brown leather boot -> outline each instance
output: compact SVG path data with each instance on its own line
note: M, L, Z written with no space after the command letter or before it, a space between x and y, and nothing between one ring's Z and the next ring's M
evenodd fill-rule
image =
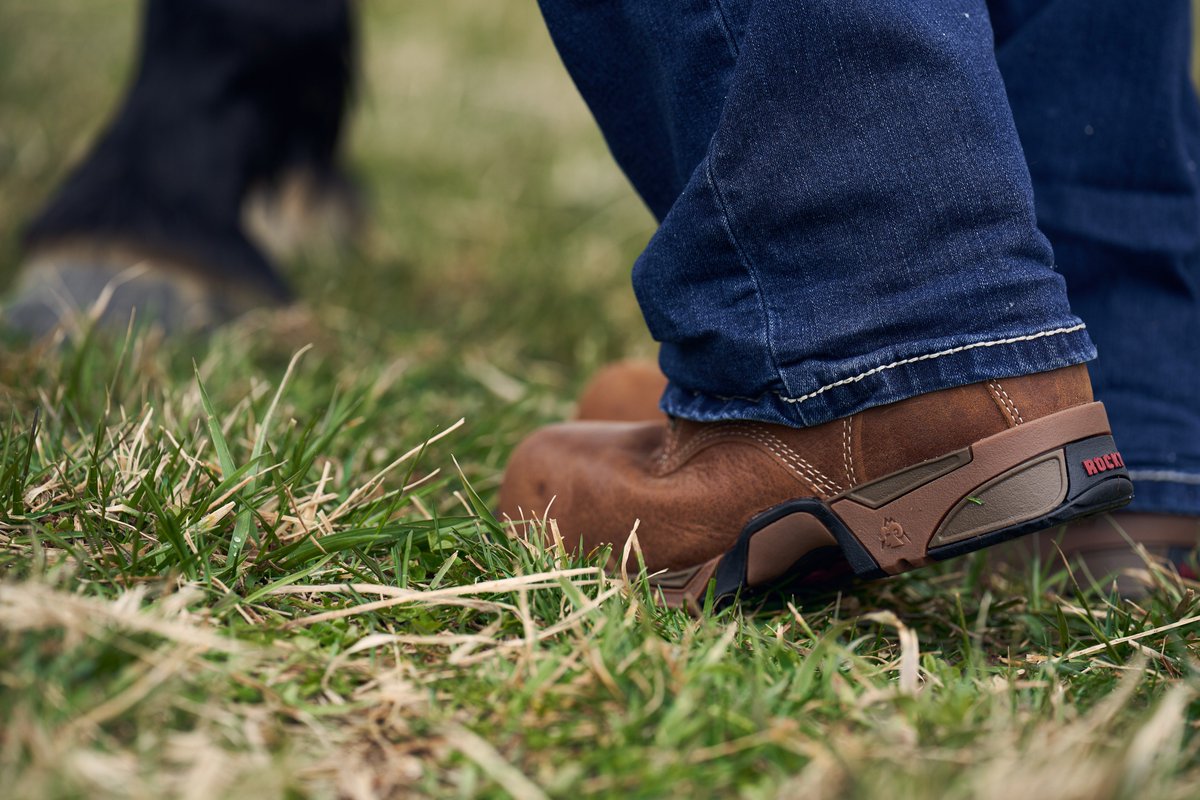
M1136 597L1148 592L1148 564L1134 544L1143 546L1150 560L1190 580L1200 580L1195 566L1200 550L1200 517L1121 511L1082 519L1001 544L989 550L990 563L1019 571L1032 569L1036 559L1056 570L1067 563L1079 580L1105 588L1115 580L1121 596ZM596 373L583 390L577 413L577 419L628 421L665 420L658 403L668 381L653 361L626 360L608 365Z
M1086 368L1077 366L1040 374L975 384L926 394L807 429L753 422L575 422L546 427L526 439L513 454L501 489L500 512L514 520L554 518L568 548L590 550L609 545L618 553L636 526L638 544L653 582L668 604L700 606L711 581L717 599L780 588L821 589L847 580L896 574L1086 515L1117 508L1132 499L1132 486L1113 441L1103 405L1093 402Z
M589 381L581 393L577 405L576 418L583 420L637 421L665 420L667 416L659 409L659 401L667 385L667 379L653 361L630 359L612 363L600 369Z

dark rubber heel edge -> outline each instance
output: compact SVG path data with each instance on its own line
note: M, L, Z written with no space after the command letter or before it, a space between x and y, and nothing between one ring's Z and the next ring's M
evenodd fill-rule
M759 531L771 524L789 515L797 513L807 513L819 519L834 537L856 577L866 580L886 577L885 573L837 515L832 511L826 503L816 498L803 498L786 502L760 514L751 520L742 531L736 544L721 560L715 574L715 596L720 597L736 594L746 587L750 540Z

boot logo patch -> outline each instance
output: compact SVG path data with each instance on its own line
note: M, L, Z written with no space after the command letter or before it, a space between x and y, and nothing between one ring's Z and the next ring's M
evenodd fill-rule
M884 520L880 535L881 545L887 548L894 549L903 547L910 544L910 539L901 525L897 521L889 517Z
M1093 476L1103 472L1123 467L1126 467L1118 451L1113 452L1092 458L1082 460L1082 465L1088 476Z

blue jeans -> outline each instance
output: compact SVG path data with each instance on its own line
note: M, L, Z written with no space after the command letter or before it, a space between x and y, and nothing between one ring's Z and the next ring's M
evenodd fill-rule
M670 382L662 406L671 415L698 420L749 419L807 427L936 389L1059 368L1093 359L1092 381L1107 407L1139 490L1135 508L1200 514L1200 114L1188 77L1189 0L959 0L539 0L555 43L619 163L661 224L632 271L635 290Z

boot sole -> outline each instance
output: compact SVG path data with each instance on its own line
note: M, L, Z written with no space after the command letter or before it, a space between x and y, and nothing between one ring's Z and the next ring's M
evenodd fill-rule
M1070 408L976 441L970 446L906 468L825 500L814 497L791 499L756 516L745 526L732 550L697 567L651 576L651 584L667 606L700 610L711 592L715 604L774 595L824 593L853 583L896 575L1057 525L1124 506L1133 498L1133 486L1114 442L1103 405L1097 402Z

